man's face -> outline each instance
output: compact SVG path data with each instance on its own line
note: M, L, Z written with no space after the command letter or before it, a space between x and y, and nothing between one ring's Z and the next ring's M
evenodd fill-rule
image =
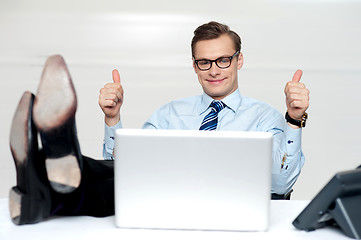
M204 71L200 70L193 60L193 67L195 71L198 76L198 80L202 87L204 92L211 97L219 101L233 92L238 88L238 78L237 71L242 68L243 62L243 57L241 52L237 55L232 59L231 64L228 68L222 69L217 66L213 61L212 66L209 70ZM197 42L194 48L194 56L195 60L206 59L210 60L214 60L223 57L229 57L233 55L236 51L232 39L228 35L224 34L219 37L220 38L209 40L205 40Z

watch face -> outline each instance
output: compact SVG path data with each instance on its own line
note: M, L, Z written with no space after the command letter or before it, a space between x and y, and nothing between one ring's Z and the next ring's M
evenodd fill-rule
M304 119L301 123L300 127L305 127L306 125L306 121Z
M303 116L302 115L301 127L305 127L306 125L306 121L308 118L308 114L305 112Z

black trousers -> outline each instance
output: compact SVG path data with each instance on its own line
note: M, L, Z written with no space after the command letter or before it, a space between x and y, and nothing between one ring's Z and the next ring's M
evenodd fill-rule
M114 160L95 160L85 156L83 156L83 161L82 178L80 186L73 192L68 194L61 194L54 192L51 193L52 209L51 215L76 216L84 215L89 216L102 217L114 215Z

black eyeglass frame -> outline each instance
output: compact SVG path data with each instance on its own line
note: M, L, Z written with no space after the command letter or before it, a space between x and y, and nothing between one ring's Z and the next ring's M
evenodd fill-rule
M240 52L238 49L232 56L228 57L221 57L214 60L204 59L198 59L197 61L193 55L194 61L199 70L204 71L205 71L209 70L212 66L213 62L215 63L218 68L223 69L229 68L232 62L232 60L235 56L239 54ZM217 62L218 61L222 59L225 58L231 60L229 61L229 65L226 67L220 67ZM205 69L201 69L198 64L199 61L209 61L210 63L210 64L209 68Z

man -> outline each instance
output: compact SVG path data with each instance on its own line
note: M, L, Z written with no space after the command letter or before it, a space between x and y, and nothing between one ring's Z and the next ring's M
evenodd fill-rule
M9 201L10 215L13 222L18 225L40 222L54 215L83 215L103 217L114 214L114 161L97 161L81 154L76 132L75 115L77 103L75 91L66 64L60 55L48 57L36 95L29 92L24 93L14 114L10 135L10 146L17 172L17 185L10 189ZM172 102L158 109L145 124L144 128L230 130L244 130L271 131L275 137L275 147L273 159L273 181L272 188L274 193L283 194L289 191L296 180L304 161L300 147L301 131L298 126L287 125L281 114L266 104L241 96L238 90L237 71L242 67L243 57L240 51L240 40L237 34L229 30L227 26L212 22L201 26L196 30L192 45L193 58L194 62L193 66L204 91L204 95ZM104 154L107 159L112 158L114 129L121 127L119 110L123 102L123 92L118 71L113 71L113 83L106 84L99 95L99 103L105 114L106 131L105 135ZM299 82L302 72L297 71L292 81L288 83L285 89L288 114L295 125L302 119L308 106L308 90ZM39 149L37 134L40 133L43 149ZM212 111L208 107L213 100ZM287 145L287 139L295 144ZM212 35L215 31L221 34Z
M270 132L274 135L273 164L272 171L272 192L274 196L286 194L290 192L299 175L304 162L304 157L301 150L301 126L307 117L306 112L309 105L309 93L304 84L299 82L303 71L297 70L292 80L286 84L285 91L286 99L288 124L280 113L271 107L259 101L242 96L238 89L238 72L242 67L244 59L241 50L241 40L237 33L231 30L225 25L215 22L210 22L199 27L195 30L192 42L193 68L204 91L203 95L175 101L159 108L148 120L142 128L165 129L200 129L203 120L211 110L210 104L214 100L219 101L226 106L218 114L217 130L261 131ZM115 129L122 127L119 111L123 102L123 90L118 71L113 70L113 83L106 84L100 92L99 104L105 115L105 136L103 154L105 159L113 159L114 135Z

